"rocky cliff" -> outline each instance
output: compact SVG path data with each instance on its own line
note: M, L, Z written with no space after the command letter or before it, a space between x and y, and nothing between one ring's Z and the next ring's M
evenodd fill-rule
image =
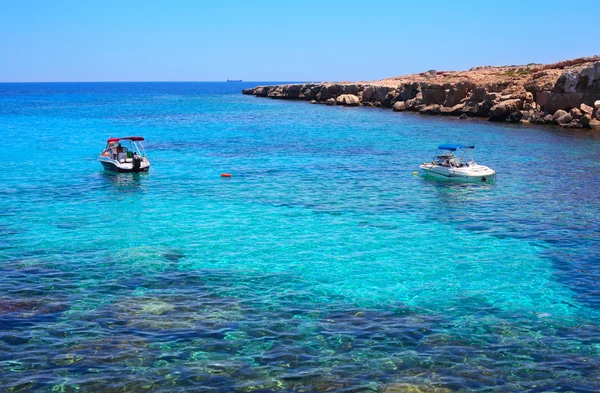
M305 100L328 105L367 106L391 108L395 111L417 111L422 114L487 118L492 121L507 121L513 123L555 124L569 128L585 128L600 129L600 55L544 65L532 64L524 66L476 67L466 71L432 71L375 81L351 83L316 83L264 86L243 90L244 94L281 99Z

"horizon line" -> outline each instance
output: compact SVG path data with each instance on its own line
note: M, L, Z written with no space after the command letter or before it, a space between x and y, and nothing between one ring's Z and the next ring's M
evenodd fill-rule
M279 83L283 82L306 83L306 81L290 81L282 80L278 81L274 80L269 81L265 80L244 80L238 81L216 80L206 80L202 81L198 80L178 81L170 81L166 80L154 81L151 80L147 81L129 81L123 80L121 81L0 81L0 84L23 83L213 83L217 82L230 83L245 83L268 82L274 82Z

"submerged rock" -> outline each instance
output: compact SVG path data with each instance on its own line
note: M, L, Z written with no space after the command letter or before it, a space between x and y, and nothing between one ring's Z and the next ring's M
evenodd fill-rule
M453 393L452 389L442 387L438 387L434 385L426 384L421 384L407 383L401 382L403 383L395 383L384 386L380 391L382 393Z
M182 253L176 250L170 250L163 253L163 257L168 260L173 262L177 262L181 259L185 257L186 256Z

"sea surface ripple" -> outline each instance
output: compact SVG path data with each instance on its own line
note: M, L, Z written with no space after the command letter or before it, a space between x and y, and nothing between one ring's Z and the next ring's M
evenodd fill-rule
M600 391L600 135L589 132L426 117L369 108L328 107L300 102L259 99L239 93L252 83L36 83L32 84L0 84L0 133L3 143L0 177L0 392L425 392ZM421 162L430 160L439 142L473 143L477 161L498 171L496 183L458 184L437 181L413 174ZM152 166L148 174L110 174L96 160L108 136L143 135ZM230 180L219 177L222 171L232 173Z

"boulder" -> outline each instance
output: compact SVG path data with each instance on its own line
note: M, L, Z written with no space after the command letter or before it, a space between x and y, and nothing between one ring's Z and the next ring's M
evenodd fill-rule
M560 126L565 126L570 123L573 119L571 115L568 113L556 119L557 124L562 125Z
M526 102L525 104L524 102L523 109L526 110L536 110L537 108L535 104L536 103L532 103Z
M590 116L593 114L594 108L583 103L582 103L579 108L582 113L585 114L589 114Z
M534 100L533 94L530 92L526 92L525 95L525 101L528 103L532 103Z
M441 105L437 104L430 104L425 106L419 110L419 113L424 114L434 115L441 114Z
M460 103L450 107L441 106L440 111L441 115L448 115L457 116L461 114L462 114L465 108L465 104Z
M356 95L352 94L343 94L339 96L338 96L336 100L337 105L338 104L350 106L358 106L360 103L359 99Z
M420 99L418 98L412 98L414 99L410 99L405 102L407 111L408 110L416 110L417 106L421 105L422 103Z
M592 113L592 118L595 119L600 120L600 109L595 109L593 115Z
M510 114L518 110L522 109L522 101L519 99L512 99L503 101L493 106L490 110L489 116L489 120L494 121L502 121L506 119Z
M561 117L569 113L564 110L560 109L556 111L553 116L553 120L556 121Z
M596 100L598 101L595 101L594 106L596 109L600 109L600 100Z
M546 124L546 122L544 119L544 113L540 112L533 112L530 119L529 120L530 123L537 124Z
M594 119L592 119L589 123L589 128L591 128L593 130L600 130L600 120Z
M331 106L331 105L335 105L336 104L336 100L332 98L330 98L325 101L325 104Z
M313 99L313 100L310 101L311 104L317 104L317 101Z
M579 109L575 108L573 108L569 113L573 119L579 119L583 115L581 111Z
M591 115L586 113L579 119L579 122L584 126L582 127L588 128L591 120Z
M546 115L545 115L543 119L547 124L551 124L555 122L553 115L548 114Z
M406 103L403 101L398 101L393 105L392 110L395 111L402 111L406 110Z
M572 120L570 123L562 125L563 127L572 129L583 128L583 126L580 122L576 120Z
M522 112L517 110L509 114L507 118L506 119L507 122L512 123L520 123L521 119L523 118L523 114Z
M523 123L531 123L534 116L535 112L530 110L531 111L521 111L522 115L523 115L520 122Z

